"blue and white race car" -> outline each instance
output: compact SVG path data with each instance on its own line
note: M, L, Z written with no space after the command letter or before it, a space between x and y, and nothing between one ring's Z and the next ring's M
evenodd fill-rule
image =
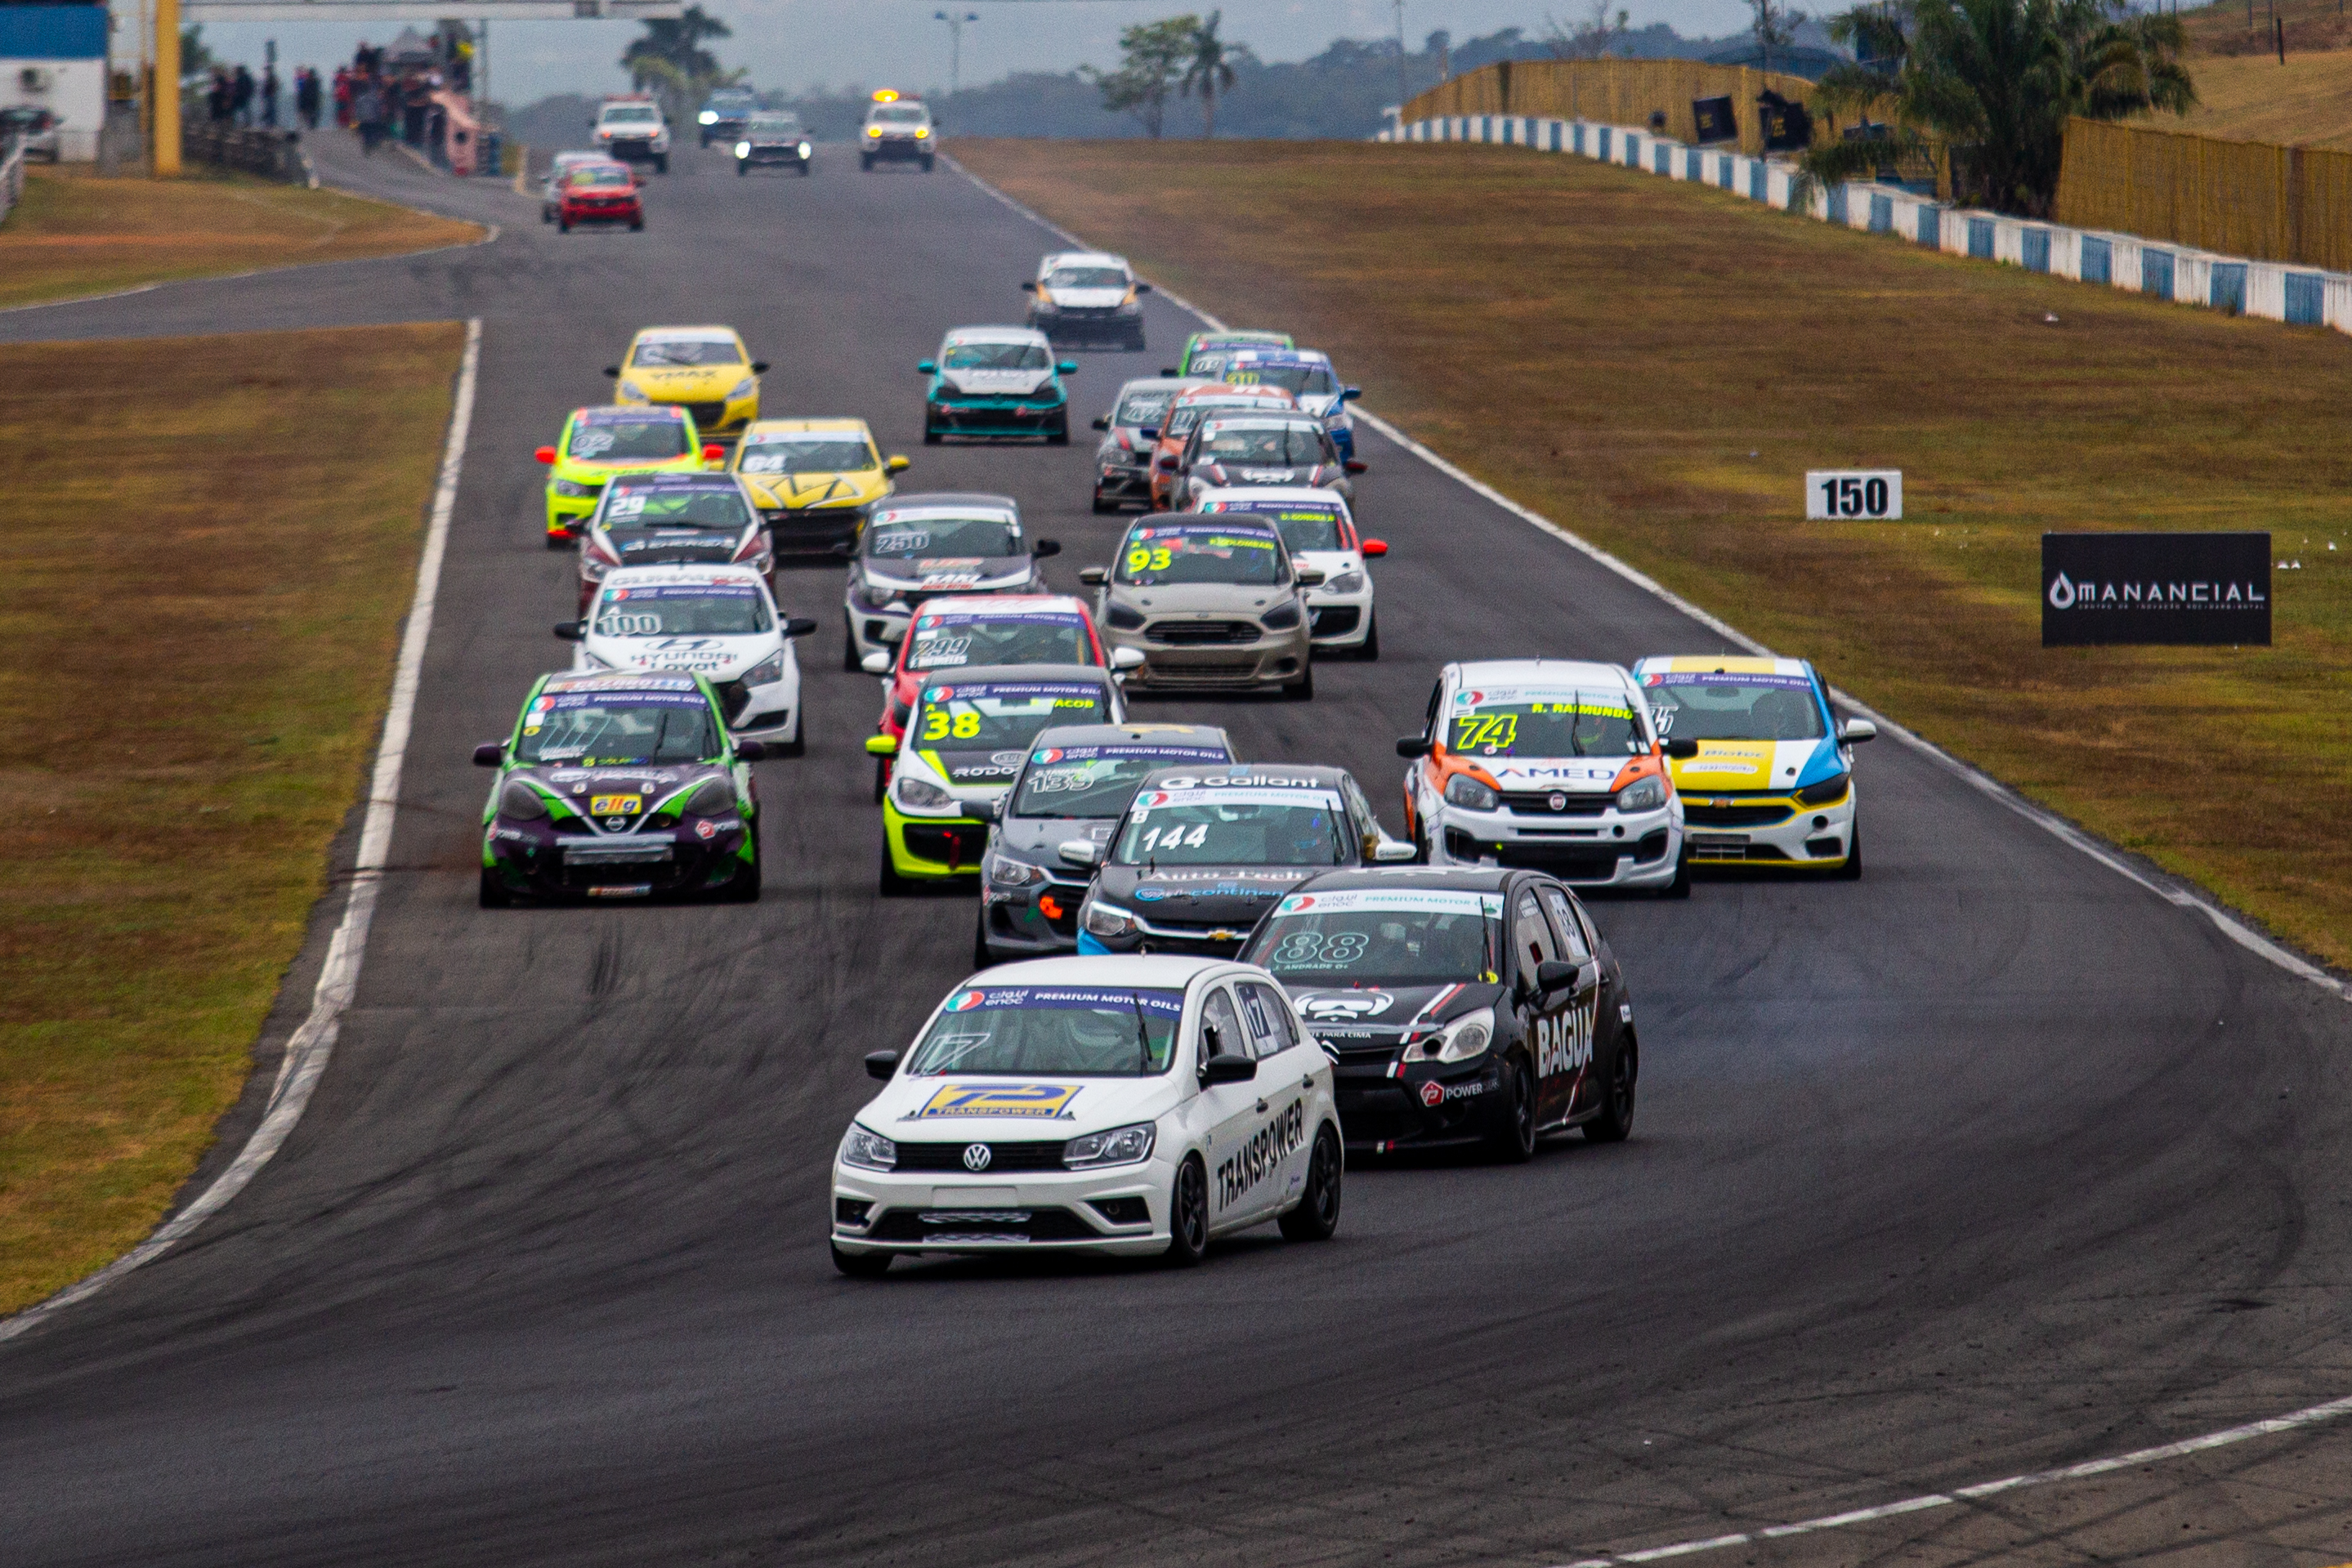
M1205 350L1193 357L1189 373L1229 384L1273 386L1291 393L1301 410L1323 418L1343 461L1355 457L1352 421L1346 404L1362 394L1360 387L1345 385L1339 379L1328 356L1319 350L1263 347L1240 347Z

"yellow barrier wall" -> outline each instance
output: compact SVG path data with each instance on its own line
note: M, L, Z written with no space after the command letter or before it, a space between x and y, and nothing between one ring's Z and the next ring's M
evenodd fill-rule
M2061 183L2053 216L2066 225L2126 233L2230 255L2341 270L2352 269L2352 153L2212 138L2135 125L2102 123L2075 119L2066 126Z
M1404 106L1403 121L1485 114L1585 120L1623 126L1646 127L1654 110L1666 113L1664 135L1687 143L1695 140L1696 129L1691 106L1693 99L1729 96L1738 120L1740 151L1753 156L1762 152L1756 98L1768 88L1793 101L1806 102L1814 84L1798 76L1678 59L1603 60L1584 61L1509 61L1486 66L1417 95ZM1836 134L1827 119L1816 119L1815 138L1819 141Z

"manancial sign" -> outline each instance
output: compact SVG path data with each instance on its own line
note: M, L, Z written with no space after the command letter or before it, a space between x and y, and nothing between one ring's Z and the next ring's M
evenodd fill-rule
M2259 532L2178 533L2099 532L2042 535L2042 643L2044 646L2099 644L2267 644L2271 643L2271 535Z

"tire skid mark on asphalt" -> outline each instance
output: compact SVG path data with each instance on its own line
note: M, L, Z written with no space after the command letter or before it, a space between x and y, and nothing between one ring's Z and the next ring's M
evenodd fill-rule
M445 449L368 797L367 810L341 923L334 933L317 984L311 1011L288 1043L264 1114L241 1151L210 1186L127 1254L48 1299L0 1322L0 1342L16 1338L166 1252L240 1193L278 1152L303 1114L331 1055L343 1015L353 1001L371 924L387 867L401 779L471 422L480 355L481 319L469 319Z

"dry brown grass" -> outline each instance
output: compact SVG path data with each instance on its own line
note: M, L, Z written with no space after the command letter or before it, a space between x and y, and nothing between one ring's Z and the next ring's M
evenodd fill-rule
M152 1228L240 1091L259 1029L326 882L328 845L357 796L380 719L446 422L463 329L444 323L233 337L0 347L0 785L17 804L0 865L0 1313L41 1297L116 1256Z
M1279 326L1331 352L1372 408L1506 492L1591 537L1774 646L1816 658L1834 681L2068 815L2201 883L2335 964L2352 963L2352 845L2340 825L2352 748L2343 718L2352 678L2352 452L2340 438L2352 343L2334 333L2230 318L1937 254L1774 213L1721 193L1569 157L1462 144L961 142L956 152L977 173L1238 324ZM2037 538L2044 529L2265 528L2305 570L2279 574L2273 649L2041 649ZM1848 465L1905 468L1908 522L1802 524L1801 470Z
M358 259L470 242L484 234L479 226L324 188L315 191L232 174L201 174L180 180L100 179L84 170L30 166L25 200L0 226L0 307L26 304L170 280L315 262Z

